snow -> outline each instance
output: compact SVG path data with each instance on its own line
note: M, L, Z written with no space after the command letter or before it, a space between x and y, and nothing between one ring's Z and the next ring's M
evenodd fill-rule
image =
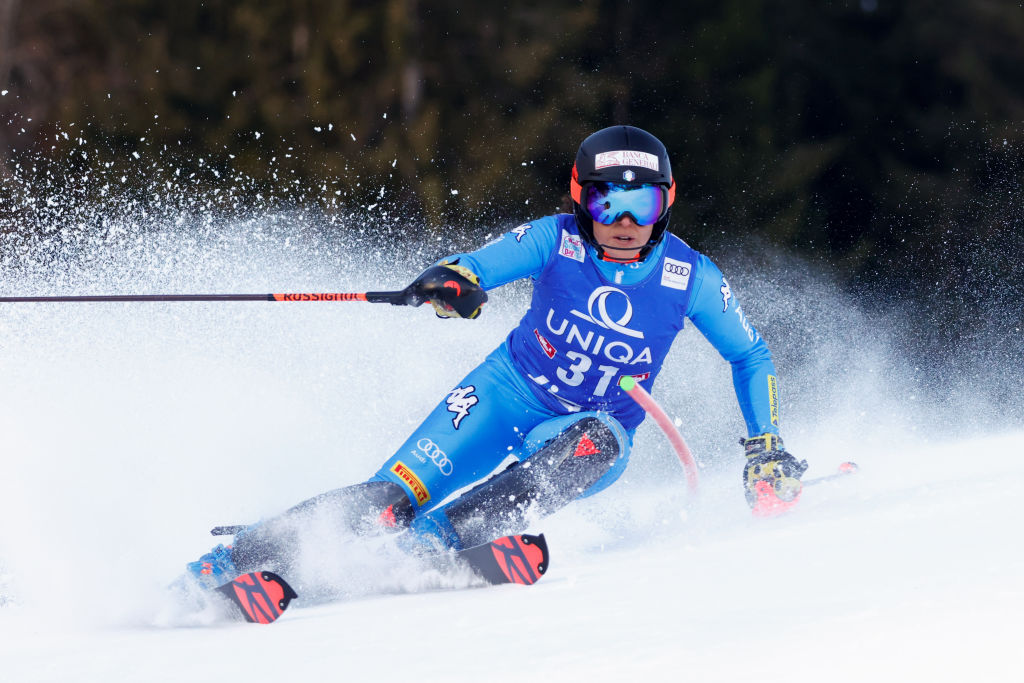
M501 340L524 307L522 290L496 295L479 321L438 321L429 310L351 303L280 303L5 305L0 310L0 431L4 454L0 510L0 680L13 682L370 680L465 681L489 680L896 681L1018 680L1024 565L1018 526L1024 432L1019 425L1001 429L908 397L905 358L880 334L867 335L844 353L850 365L829 364L843 341L831 340L798 367L781 368L788 447L812 463L807 478L830 474L842 460L857 460L860 473L807 488L797 510L774 520L753 519L738 487L740 430L727 368L692 330L683 334L654 393L682 430L703 469L700 495L691 498L671 448L651 424L640 429L631 466L621 483L538 524L551 546L552 568L536 586L475 587L403 570L358 570L377 556L361 548L339 550L325 537L322 568L352 590L341 601L303 606L301 599L272 627L225 623L182 611L163 591L181 567L212 546L211 525L253 521L322 491L368 477L443 393ZM322 241L297 225L271 220L225 232L141 235L137 229L87 245L78 257L48 266L23 255L8 261L3 293L351 291L397 287L437 254L367 256L366 246ZM997 415L1001 406L959 387L958 405ZM943 426L955 418L966 426L953 436ZM677 368L685 363L698 368L688 379ZM780 307L797 295L779 293Z

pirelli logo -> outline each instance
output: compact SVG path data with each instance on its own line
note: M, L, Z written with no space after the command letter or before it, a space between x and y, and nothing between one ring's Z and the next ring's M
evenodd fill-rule
M409 488L413 493L416 499L417 503L421 506L430 500L430 495L426 488L417 476L402 462L398 461L391 469Z
M767 375L769 395L770 409L770 419L773 426L779 427L779 406L777 380L774 375Z

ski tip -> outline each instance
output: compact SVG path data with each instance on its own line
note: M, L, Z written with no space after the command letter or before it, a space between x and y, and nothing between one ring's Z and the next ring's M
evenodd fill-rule
M299 597L286 581L278 575L268 571L257 571L240 576L234 580L215 589L227 597L240 608L243 616L251 623L270 624L281 616L292 600Z
M549 565L549 552L543 533L538 536L523 534L500 538L491 542L490 546L496 562L507 582L523 585L531 585L540 579L546 572Z
M842 474L851 474L856 472L859 470L859 466L855 462L847 461L840 464L838 468L838 472Z

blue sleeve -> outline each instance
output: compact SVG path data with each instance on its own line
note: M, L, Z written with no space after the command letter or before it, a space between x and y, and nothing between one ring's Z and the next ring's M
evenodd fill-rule
M767 345L747 319L736 297L718 267L706 257L701 254L697 266L696 286L691 298L688 316L697 328L731 366L734 387L749 437L768 432L779 434L778 388L775 368Z
M520 279L539 274L552 254L559 237L559 230L555 216L549 216L519 226L487 245L473 252L449 256L445 260L450 262L458 257L460 263L480 277L481 284L486 291Z

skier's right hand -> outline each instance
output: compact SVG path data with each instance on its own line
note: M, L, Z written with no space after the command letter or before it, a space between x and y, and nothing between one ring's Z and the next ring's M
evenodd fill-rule
M443 262L427 269L405 290L413 306L428 301L432 304L438 317L474 319L480 315L482 305L487 301L487 294L479 284L479 277L467 268L458 264L458 258L453 263Z

